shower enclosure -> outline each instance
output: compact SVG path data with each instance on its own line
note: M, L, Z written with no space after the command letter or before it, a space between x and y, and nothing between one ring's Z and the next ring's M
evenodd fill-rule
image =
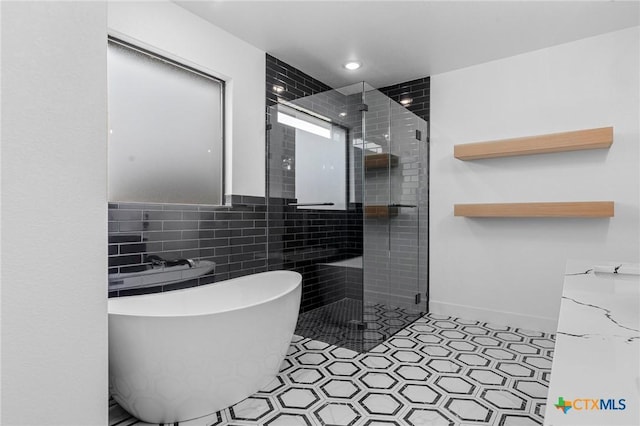
M300 272L303 276L301 311L296 332L300 335L362 352L368 351L426 312L428 295L428 216L428 123L365 82L290 101L281 101L267 110L268 266L270 270L286 269Z

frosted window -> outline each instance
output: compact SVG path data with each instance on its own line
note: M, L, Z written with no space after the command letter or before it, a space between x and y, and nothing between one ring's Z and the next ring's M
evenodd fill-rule
M331 206L309 206L310 209L346 210L346 131L336 126L330 126L331 130L328 137L312 132L296 129L295 134L295 193L298 203L304 204L309 203L335 203Z
M109 41L108 53L109 139L108 150L109 200L168 203L222 204L223 145L223 84L218 81Z

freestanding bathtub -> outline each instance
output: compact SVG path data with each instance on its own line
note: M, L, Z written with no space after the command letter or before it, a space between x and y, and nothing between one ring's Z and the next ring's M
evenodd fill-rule
M289 271L271 271L237 278L214 284L163 293L109 299L109 373L110 391L114 399L128 412L139 419L151 423L172 423L200 417L225 408L249 396L271 381L276 375L287 351L296 325L301 293L301 274Z

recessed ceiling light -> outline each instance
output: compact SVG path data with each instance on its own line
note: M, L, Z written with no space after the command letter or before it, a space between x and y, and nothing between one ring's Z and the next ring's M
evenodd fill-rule
M273 91L277 93L281 93L285 90L284 87L276 85L273 86Z
M353 62L348 62L344 64L344 68L345 68L348 70L355 70L361 67L361 63L360 62L352 61Z
M344 117L348 114L346 112L342 112L340 113L339 114L340 117Z
M410 98L404 98L399 101L402 105L406 106L412 103L413 100Z

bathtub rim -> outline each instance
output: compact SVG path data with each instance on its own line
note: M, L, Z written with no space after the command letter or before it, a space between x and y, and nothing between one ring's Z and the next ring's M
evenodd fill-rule
M252 274L245 275L216 283L205 284L205 285L174 290L166 292L117 297L108 299L108 316L124 317L149 318L159 319L160 318L187 318L202 317L227 313L247 309L265 304L281 298L285 297L294 292L302 286L302 275L294 271L280 270L278 271L268 271ZM178 294L191 291L205 287L214 286L230 286L233 281L247 279L252 276L261 274L278 275L290 275L296 277L295 282L283 291L271 297L263 299L253 303L215 311L194 313L172 314L134 313L111 312L111 304L118 304L118 300L131 300L135 298L142 302L144 301L138 299L147 297L154 298L169 294Z

